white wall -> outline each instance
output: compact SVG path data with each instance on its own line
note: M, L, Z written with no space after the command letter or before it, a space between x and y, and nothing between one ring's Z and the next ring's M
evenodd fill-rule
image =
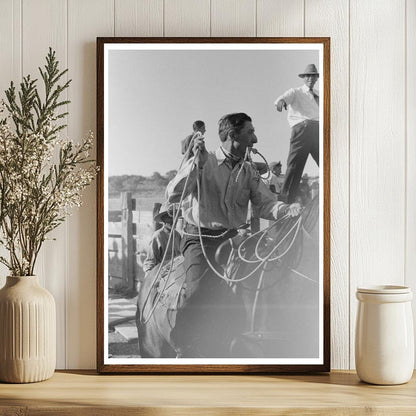
M23 74L34 73L42 62L49 46L55 49L63 67L69 67L69 77L73 79L68 95L70 100L67 134L77 141L90 129L95 131L95 37L104 36L331 36L331 229L331 360L333 369L354 368L354 330L356 310L355 290L358 285L388 282L416 287L416 78L416 0L81 0L0 0L0 91L4 91L11 79L18 81ZM56 297L58 318L58 368L95 368L96 346L95 327L96 275L95 271L96 245L95 185L86 192L83 206L54 234L58 241L46 243L40 259L37 272L43 283Z

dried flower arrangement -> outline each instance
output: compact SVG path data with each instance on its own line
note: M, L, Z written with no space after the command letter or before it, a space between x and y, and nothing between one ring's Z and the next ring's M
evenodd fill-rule
M9 253L9 259L0 255L0 262L7 266L12 276L33 276L35 265L40 249L48 234L62 223L69 214L72 207L81 205L81 192L94 180L97 170L95 161L91 159L89 154L93 144L92 133L79 144L59 138L59 132L67 126L58 122L69 114L61 110L70 102L66 100L60 101L61 94L69 87L70 80L60 86L59 82L68 69L60 72L54 51L50 47L44 70L39 69L44 85L44 95L39 93L36 79L31 79L30 75L23 78L18 92L12 82L6 93L6 102L2 102L0 108L0 243Z

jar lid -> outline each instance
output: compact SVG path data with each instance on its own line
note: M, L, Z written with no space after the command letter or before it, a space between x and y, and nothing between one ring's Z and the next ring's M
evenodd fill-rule
M401 294L410 293L411 289L410 288L406 286L392 285L373 285L375 286L362 287L358 287L357 290L358 293L383 294Z

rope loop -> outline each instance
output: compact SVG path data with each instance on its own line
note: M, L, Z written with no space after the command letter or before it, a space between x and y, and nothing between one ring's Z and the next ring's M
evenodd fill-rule
M225 236L228 230L217 236L206 235L202 234L200 220L200 215L198 215L198 234L192 234L184 232L185 235L199 237L202 252L208 266L215 275L229 284L233 284L244 281L254 276L257 271L262 270L259 285L263 280L263 276L268 264L279 261L289 252L303 227L303 220L300 214L288 231L272 248L267 254L262 256L260 253L260 246L271 230L283 222L283 224L287 224L290 219L289 215L285 214L264 230L257 231L240 243L235 251L239 260L243 263L256 265L252 271L245 275L239 278L229 276L226 268L223 268L223 273L220 273L211 262L206 252L203 240L203 238L212 238L219 239ZM143 305L141 312L141 323L145 324L149 321L160 301L163 294L167 287L173 267L174 253L174 232L178 221L187 187L192 170L191 169L185 181L176 213L174 212L174 218L167 245L167 249L172 240L171 259L168 274L165 279L163 287L159 290L153 305L150 311L144 319L144 311L149 301L152 290L158 282L161 272L168 250L165 251L157 272L151 284ZM256 238L258 238L254 251L254 259L249 259L244 256L242 251L245 246ZM198 174L196 182L197 186L197 196L198 208L200 207L201 191L200 178ZM285 250L281 253L274 255L281 245L290 238L291 238ZM260 155L268 166L267 161L261 153L256 150L255 153ZM196 161L199 152L198 148L194 156ZM188 155L187 151L182 161L181 166ZM238 180L241 169L240 167L236 180ZM247 150L244 160L249 156ZM232 256L232 250L228 259L231 260ZM259 292L261 288L257 287L256 292ZM270 175L270 169L268 169L268 178ZM313 280L305 276L301 275L309 280ZM302 273L295 272L299 275Z

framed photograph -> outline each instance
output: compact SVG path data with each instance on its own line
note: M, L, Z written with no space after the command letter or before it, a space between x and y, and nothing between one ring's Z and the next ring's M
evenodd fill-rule
M97 160L100 167L97 197L97 354L98 372L105 373L273 373L330 371L330 38L97 38Z

